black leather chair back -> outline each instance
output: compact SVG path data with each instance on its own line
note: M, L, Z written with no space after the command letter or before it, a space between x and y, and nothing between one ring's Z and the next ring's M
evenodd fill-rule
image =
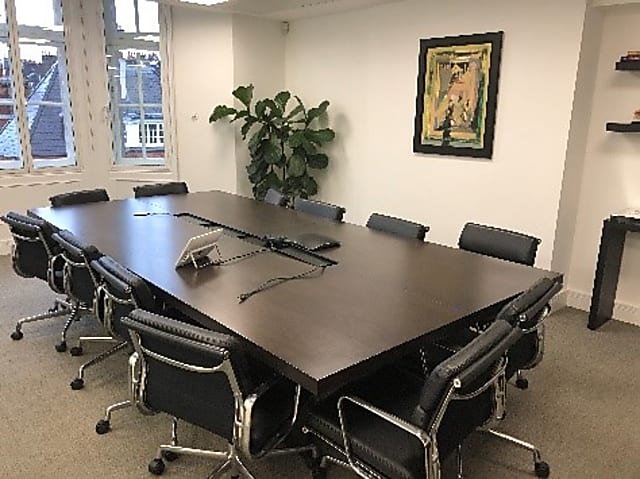
M45 221L13 212L9 212L0 219L8 225L14 241L14 247L12 257L13 268L18 275L27 278L37 277L43 280L48 280L48 270L52 257L59 252L59 248L51 238L54 229Z
M156 302L153 294L148 284L140 277L132 273L111 257L106 255L90 262L92 270L97 274L100 285L98 289L98 297L96 303L96 314L111 334L126 340L129 339L128 329L122 324L121 319L138 307L150 311L156 311Z
M429 227L418 223L398 218L377 213L372 213L369 218L366 225L369 228L393 234L399 236L412 239L424 240L426 233L429 229Z
M519 369L528 369L537 364L542 359L542 351L539 343L542 339L537 330L548 313L549 302L562 289L562 279L544 278L538 281L527 290L504 306L498 314L497 319L504 320L521 329L527 331L509 351L506 372L507 378L511 378Z
M51 206L56 207L73 205L96 202L109 201L110 199L106 190L101 188L96 189L86 190L80 190L51 196L49 199Z
M521 294L504 306L498 314L496 319L501 319L507 321L513 325L526 329L534 327L539 320L543 311L548 305L550 301L562 288L562 282L560 278L542 278Z
M231 385L235 382L243 395L254 388L253 371L239 341L232 336L211 331L141 310L135 310L122 320L123 324L138 336L146 365L145 376L144 405L150 409L167 413L204 428L231 441L233 437L233 423L235 411L234 392ZM185 364L208 368L219 366L225 361L230 362L234 377L230 378L223 372L201 374L184 370L157 359L156 354Z
M459 238L458 245L461 249L531 266L533 266L537 252L538 246L541 240L535 237L514 231L490 226L473 223L466 223Z
M509 349L522 335L522 331L503 320L497 320L477 337L463 348L436 366L427 377L423 386L418 405L414 412L413 417L417 424L426 430L429 429L445 396L452 386L455 380L459 380L461 384L460 394L464 394L468 390L472 390L480 384L490 378L498 361L505 357ZM474 424L472 429L481 424Z
M53 234L53 238L59 245L65 261L65 271L64 275L65 289L66 294L75 300L81 303L89 306L93 304L96 289L98 285L96 276L90 265L91 261L98 259L101 255L95 246L87 244L83 242L70 232L66 230L62 230Z
M135 186L133 189L135 198L163 195L181 194L185 194L189 192L186 182L167 182L165 183L159 183Z
M311 200L299 197L294 200L293 208L296 210L322 217L328 218L335 221L341 222L346 211L344 207L339 206L323 202Z
M287 196L276 190L272 188L269 188L266 193L264 198L264 202L278 206L286 206L288 201Z

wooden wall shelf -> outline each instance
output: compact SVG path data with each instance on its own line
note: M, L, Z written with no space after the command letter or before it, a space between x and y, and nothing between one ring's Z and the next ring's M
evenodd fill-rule
M633 61L620 61L616 62L615 70L637 71L640 71L640 60L635 60Z
M622 123L608 122L606 125L606 131L626 133L624 132L640 132L640 121L636 121L629 123Z

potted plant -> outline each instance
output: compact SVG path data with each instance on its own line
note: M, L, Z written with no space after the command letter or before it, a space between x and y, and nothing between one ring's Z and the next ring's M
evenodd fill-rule
M208 119L210 123L227 118L231 122L242 121L241 133L243 140L248 140L248 147L251 160L246 168L255 199L263 199L268 189L273 188L292 198L300 196L305 198L315 195L319 189L317 183L311 175L311 170L327 168L328 156L321 151L322 146L334 139L335 133L331 128L317 128L318 119L326 113L329 103L326 99L316 107L307 109L299 97L293 96L297 104L287 112L287 107L293 95L287 91L281 91L273 98L264 98L253 103L254 85L236 87L232 94L244 106L239 109L225 105L217 105Z

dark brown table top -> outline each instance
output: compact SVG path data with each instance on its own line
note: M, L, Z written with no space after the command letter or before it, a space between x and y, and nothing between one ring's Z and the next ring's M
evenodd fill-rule
M84 241L92 243L184 306L204 325L212 327L215 322L246 339L264 360L313 393L322 396L372 369L416 348L426 337L471 320L474 314L496 306L522 291L540 278L557 274L432 243L407 240L352 224L334 222L302 213L226 193L214 191L181 195L132 199L58 208L33 208L33 213L58 227L70 230ZM260 254L232 264L196 270L190 267L174 269L175 260L189 237L207 231L203 226L171 214L187 213L258 235L291 235L311 232L324 234L340 241L341 247L322 253L339 263L327 268L322 275L287 282L261 292L239 304L238 295L273 277L300 273L309 269L309 265L274 253ZM219 243L222 257L230 257L254 250L256 246L226 234ZM153 212L145 216L135 216L135 212Z

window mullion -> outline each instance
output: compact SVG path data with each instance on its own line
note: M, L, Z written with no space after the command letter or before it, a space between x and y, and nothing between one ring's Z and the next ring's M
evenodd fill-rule
M15 116L21 148L22 164L23 162L22 170L29 172L33 171L33 164L29 136L29 128L26 104L26 94L24 86L24 81L19 50L19 39L17 17L14 0L6 0L6 9L7 23L9 27L8 44L12 75L12 83L15 106Z

